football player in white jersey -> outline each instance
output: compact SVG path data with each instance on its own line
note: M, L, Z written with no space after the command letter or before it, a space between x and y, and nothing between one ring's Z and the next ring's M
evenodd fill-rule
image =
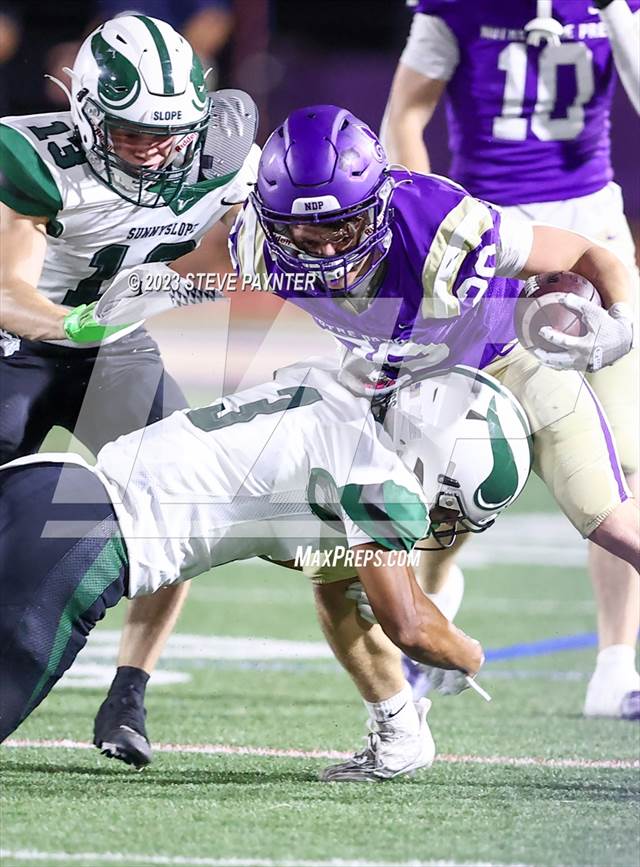
M614 183L610 157L609 119L616 70L636 111L640 111L640 4L635 0L523 0L475 3L471 14L463 0L407 0L415 13L408 41L397 67L382 126L382 139L391 161L418 172L431 171L423 134L440 99L446 98L453 161L451 173L471 194L503 206L503 213L568 229L589 236L616 253L628 265L636 297L638 286L635 245L623 213L621 189ZM599 654L583 707L586 716L619 717L631 700L640 709L640 677L635 668L635 648L640 622L640 583L636 572L613 555L589 545L589 563L598 609ZM612 366L588 376L612 426L629 488L638 497L639 358L637 348ZM450 551L430 560L425 586L453 594L460 602L463 579Z
M102 447L94 469L72 455L41 454L20 458L0 468L0 584L5 605L0 608L0 643L4 649L0 682L0 740L6 738L46 695L74 659L96 621L125 595L135 597L169 587L223 563L259 556L276 561L293 561L298 551L348 552L379 623L390 640L414 659L447 671L454 680L477 674L483 659L481 646L450 623L417 587L407 556L417 540L429 533L429 509L434 502L462 520L463 492L442 477L421 430L412 436L414 395L385 431L367 398L356 398L338 382L335 371L301 365L281 371L273 382L232 395L211 406L181 411ZM480 374L484 413L468 413L468 437L484 440L486 459L460 441L456 459L477 466L478 489L467 494L512 499L523 486L530 468L530 448L522 412L503 389ZM394 754L394 739L385 738L384 716L394 704L405 727L413 727L412 752L385 757L388 776L431 765L435 749L425 719L429 701L414 705L405 695L364 696L381 713L379 737ZM471 396L478 392L474 372L462 371ZM402 458L396 453L392 435L402 444Z
M259 149L254 146L245 160L227 161L224 170L200 173L203 143L210 130L210 101L201 64L188 43L165 22L142 15L123 15L101 25L83 42L71 74L70 111L3 118L0 124L0 191L2 266L0 288L0 463L38 450L50 428L58 423L71 431L94 453L109 439L155 421L187 403L178 386L164 370L158 347L139 322L124 328L97 325L92 314L95 301L121 270L135 265L174 261L195 248L210 226L233 217L233 204L244 200L253 181ZM187 585L133 606L125 638L140 618L162 618L168 631ZM127 704L126 696L142 693L146 676L135 659L146 650L125 639L128 656L121 657L116 708ZM100 742L111 720L98 718L96 738ZM137 714L144 732L144 717L140 700ZM228 147L239 153L232 132Z

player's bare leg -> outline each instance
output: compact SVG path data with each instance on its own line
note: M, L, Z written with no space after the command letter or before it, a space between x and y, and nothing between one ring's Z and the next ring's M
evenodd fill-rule
M367 623L358 615L356 605L345 597L345 590L354 579L313 586L318 617L326 639L339 662L349 674L365 702L381 702L402 691L407 685L400 666L401 651L384 635L380 626Z
M156 665L165 644L174 627L188 593L190 582L184 582L161 590L149 596L137 598L130 603L121 636L117 672L106 699L100 707L94 723L94 743L106 756L119 759L138 768L145 767L151 760L151 747L146 733L145 722L144 696L147 682Z
M614 556L597 544L589 544L589 565L597 606L599 652L596 667L589 684L585 701L584 712L586 716L623 716L640 720L640 677L635 666L636 644L640 622L640 578L636 570L629 563ZM626 479L634 496L638 497L638 473ZM635 521L637 531L640 513L631 511L635 504L628 500L627 511ZM609 532L605 521L595 532L600 537ZM615 539L610 544L618 544Z
M410 685L405 681L400 661L401 654L378 625L368 624L358 615L356 605L344 596L350 580L314 586L316 608L324 634L336 657L351 677L362 697L369 716L370 732L365 749L346 761L324 769L319 778L326 782L349 781L380 781L407 774L430 766L435 755L435 746L425 718L431 704L425 698L414 704Z

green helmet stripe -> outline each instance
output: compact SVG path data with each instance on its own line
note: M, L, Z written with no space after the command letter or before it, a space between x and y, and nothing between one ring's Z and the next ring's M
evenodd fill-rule
M138 98L141 86L138 71L129 60L106 41L99 30L93 37L91 41L91 50L100 69L100 75L98 81L98 96L103 107L112 110L122 110L127 108Z
M175 90L173 76L173 70L167 45L159 29L153 20L143 15L134 16L144 24L150 32L159 55L162 70L164 95L175 95Z
M504 433L496 408L496 401L494 396L488 407L487 418L493 462L493 466L489 475L474 493L474 502L480 508L492 511L505 505L512 499L518 489L519 475L513 451Z
M508 389L479 370L472 368L468 368L463 365L458 365L451 368L451 372L457 373L471 379L476 380L489 387L504 398L508 400L512 408L518 417L526 434L529 449L530 461L533 461L533 451L532 434L530 428L530 423L521 406Z

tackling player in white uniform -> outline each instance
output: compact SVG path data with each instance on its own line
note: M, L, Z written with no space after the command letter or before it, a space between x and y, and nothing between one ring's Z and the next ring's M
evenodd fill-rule
M92 306L122 270L142 263L171 262L194 249L211 225L233 218L233 205L245 198L255 177L258 147L249 152L239 130L253 137L254 127L243 114L242 99L207 94L202 66L188 43L166 23L143 15L123 15L101 25L84 42L71 71L70 111L3 118L0 124L0 192L2 263L0 292L0 376L2 380L0 423L0 463L38 450L51 426L59 424L71 431L94 453L113 437L155 421L187 403L178 386L164 370L157 345L138 323L123 328L96 324ZM118 682L125 694L142 691L146 677L137 660L145 651L126 638L138 620L168 614L169 628L184 590L180 589L139 604L130 613ZM96 733L98 743L114 722L99 718ZM179 276L169 271L159 277L177 281ZM209 161L200 158L205 138Z
M6 603L0 612L0 643L5 649L1 682L0 740L8 736L45 696L80 651L92 626L122 597L151 593L228 562L258 556L290 562L300 549L327 552L349 549L375 615L390 640L415 659L453 672L474 675L482 664L482 647L447 621L418 587L405 557L418 539L428 534L430 504L444 505L455 480L443 480L429 444L411 416L416 397L411 385L407 405L391 411L389 429L401 445L402 459L365 398L356 398L337 381L335 372L300 365L280 372L275 381L227 397L212 406L180 412L104 446L93 469L72 456L41 454L18 459L0 468L0 583ZM463 371L472 410L479 395L487 417L463 410L469 437L485 442L487 461L464 443L456 457L481 469L477 491L453 491L458 503L476 495L510 501L523 486L530 468L530 450L521 408L491 379ZM435 749L425 719L429 702L414 705L403 696L401 720L413 733L410 752L396 752L382 725L377 735L387 746L387 777L430 765ZM373 703L383 715L399 696ZM452 500L447 508L462 519Z

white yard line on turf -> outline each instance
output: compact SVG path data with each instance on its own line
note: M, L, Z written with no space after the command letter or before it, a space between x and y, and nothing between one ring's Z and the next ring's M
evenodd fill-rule
M334 859L324 860L288 860L257 858L218 858L160 855L148 855L129 853L81 853L47 852L35 850L0 850L0 860L11 859L18 861L82 862L93 865L98 863L115 864L168 865L168 867L533 867L533 865L500 863L496 862L465 862L445 860L379 861Z
M519 767L530 766L561 768L608 769L620 769L627 770L640 768L640 760L610 759L574 759L531 757L487 756L440 754L435 761L451 764L507 765ZM236 755L266 757L312 759L348 759L352 754L348 752L250 747L219 744L153 744L155 752L204 754L211 755ZM86 749L93 749L93 744L65 739L58 740L10 739L4 743L4 747L15 748Z

